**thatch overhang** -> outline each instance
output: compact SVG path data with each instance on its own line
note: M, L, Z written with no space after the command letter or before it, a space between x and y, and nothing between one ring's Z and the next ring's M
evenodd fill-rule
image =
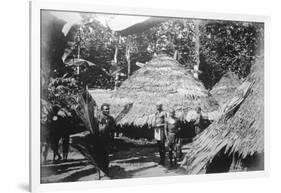
M133 104L129 112L117 123L120 125L132 125L137 126L152 125L154 118L155 108L155 104L159 102L163 104L164 111L167 111L172 108L174 108L178 117L185 119L190 110L200 106L205 113L207 114L218 110L218 105L214 98L211 97L200 81L194 79L191 73L187 71L184 67L171 57L164 55L160 55L154 58L143 67L138 70L128 79L122 83L118 90L114 91L108 91L106 95L105 91L99 95L99 92L91 91L92 95L99 105L100 104L106 102L111 104L112 114L118 114L126 104L132 103Z
M237 165L240 165L239 171L240 169L246 170L250 169L251 165L243 166L242 161L256 155L263 157L264 149L264 74L263 59L259 59L253 67L252 72L244 83L240 86L240 90L235 92L235 96L226 106L224 113L220 119L212 124L205 130L197 136L192 144L188 145L188 149L189 149L182 164L187 166L187 172L191 174L206 173L208 168L213 162L216 156L221 156L221 154L225 155L232 160L231 166L228 171L237 171ZM258 169L263 169L263 158L259 160L255 160L258 167Z
M116 97L113 97L113 96L115 92L114 90L104 89L90 89L89 92L96 102L98 107L100 108L103 103L106 103L110 105L110 112L113 117L117 117L122 110L123 110L125 106L131 103L129 100Z
M214 86L210 92L212 96L216 99L221 107L223 107L228 101L230 99L234 97L234 93L238 86L239 87L241 85L241 81L240 80L236 74L230 71L226 72L221 78Z

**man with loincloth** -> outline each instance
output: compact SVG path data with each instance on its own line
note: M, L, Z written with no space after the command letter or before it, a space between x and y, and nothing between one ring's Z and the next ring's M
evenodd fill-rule
M165 118L166 116L164 111L163 110L161 102L156 104L156 108L157 112L155 114L154 133L154 137L157 142L160 158L159 165L164 165L165 161L165 137L164 130Z
M169 153L170 166L176 166L177 164L177 157L176 146L179 140L179 136L178 136L180 129L180 123L179 119L175 117L175 110L173 109L171 110L170 110L167 117L165 121L165 133L167 137L167 138Z
M100 149L102 157L103 163L105 170L106 173L108 173L109 159L109 153L112 147L112 146L114 139L115 121L113 117L111 116L110 115L110 108L109 104L105 104L107 103L103 104L102 103L101 109L102 113L101 116L98 117L98 129L99 127L98 133L98 137L100 144L99 144L102 149Z

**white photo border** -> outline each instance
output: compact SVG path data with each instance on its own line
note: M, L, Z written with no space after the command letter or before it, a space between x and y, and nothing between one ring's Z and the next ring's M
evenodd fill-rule
M130 7L125 7L98 5L68 2L40 1L31 1L30 6L30 70L29 68L30 76L30 136L30 191L34 192L68 190L78 189L77 190L94 188L117 187L133 186L140 185L176 183L183 183L197 181L234 179L264 177L268 177L270 169L269 148L270 144L269 137L270 119L269 115L270 99L269 92L270 94L270 66L269 59L270 55L269 51L270 39L269 34L270 24L270 20L269 16L251 15L232 14L176 10L172 10ZM40 10L46 10L69 11L120 14L148 16L155 16L204 19L229 20L260 22L264 23L265 34L264 38L265 44L264 71L265 85L264 96L265 122L264 127L265 155L264 170L262 171L212 174L165 177L153 177L134 179L128 179L114 180L74 182L60 183L40 184L40 64Z

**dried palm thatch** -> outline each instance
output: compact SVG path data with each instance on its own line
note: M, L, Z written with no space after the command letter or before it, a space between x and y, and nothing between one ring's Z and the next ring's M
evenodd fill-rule
M104 144L98 135L98 128L96 116L96 103L88 91L85 91L78 96L77 100L77 104L75 110L77 114L83 122L85 126L86 131L77 134L71 135L71 145L75 148L93 164L97 170L99 179L100 179L100 171L103 171L105 175L108 175L107 166L104 160L107 160L108 154L106 148Z
M79 95L77 99L77 105L75 109L76 114L78 115L83 122L86 128L90 133L94 134L97 132L96 119L96 115L95 113L96 109L96 105L97 106L95 101L92 97L88 91L86 91L80 94Z
M116 98L113 97L114 92L115 92L114 90L98 89L91 89L93 90L89 90L89 92L96 102L98 107L102 107L100 106L104 103L106 103L110 104L110 113L115 117L119 116L118 115L122 110L126 104L129 104L129 101L124 99Z
M98 173L98 178L101 179L101 171L106 175L108 175L107 167L105 161L106 160L108 156L106 148L100 141L99 137L89 133L87 130L86 132L78 133L80 134L71 135L71 146L78 150L82 155L90 161L90 163L94 165Z
M202 83L194 79L192 75L174 59L165 55L159 55L153 59L140 69L133 74L128 80L124 81L117 91L101 91L95 90L91 92L92 95L96 100L98 104L106 102L112 105L112 113L116 114L127 104L132 103L133 105L129 112L117 123L120 125L130 125L139 126L150 125L152 124L155 111L155 104L159 102L163 104L164 111L172 108L176 109L179 115L184 118L187 111L191 109L200 106L204 112L211 112L217 110L218 106L217 102L212 98L204 87Z
M223 107L228 101L230 99L234 96L234 92L237 88L237 87L241 85L241 81L239 79L237 75L230 71L228 71L228 72L224 74L220 80L215 85L210 92L212 96L216 97L215 98L218 102L221 107Z
M193 143L189 145L188 149L189 149L181 166L186 166L188 173L195 174L208 172L208 167L211 165L217 165L213 162L218 162L218 157L226 157L231 160L226 171L235 171L243 169L244 170L250 170L251 166L243 164L243 160L259 155L263 156L264 148L264 98L263 59L259 59L253 67L252 72L242 85L237 90L235 93L235 97L226 105L223 115L220 119L212 124L204 131L195 138ZM259 165L258 169L263 169L263 160L260 159L261 163L254 163Z

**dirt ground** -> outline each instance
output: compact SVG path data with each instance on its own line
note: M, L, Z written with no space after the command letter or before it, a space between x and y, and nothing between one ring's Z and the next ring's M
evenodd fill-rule
M117 152L110 154L109 176L101 175L101 180L116 179L133 178L152 177L167 176L180 175L185 174L183 170L175 167L171 168L167 159L168 153L166 155L166 161L165 166L158 165L159 159L156 144L136 145L128 144L124 144L119 147ZM66 182L83 181L98 180L98 176L95 167L76 150L70 146L70 152L68 156L68 160L63 162L62 161L54 164L51 160L52 158L52 153L50 152L48 156L48 161L41 165L41 183ZM183 153L186 151L183 147Z

